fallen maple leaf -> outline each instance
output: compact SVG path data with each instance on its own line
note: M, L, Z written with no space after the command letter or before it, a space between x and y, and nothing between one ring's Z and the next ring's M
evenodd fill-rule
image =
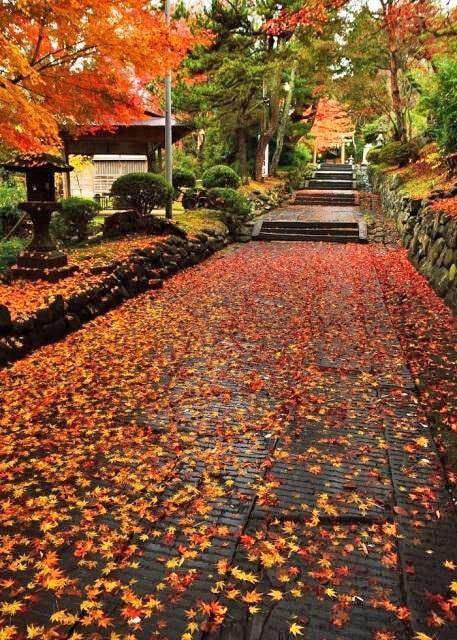
M289 633L294 636L303 636L302 630L304 627L299 625L295 622L290 625L289 629Z

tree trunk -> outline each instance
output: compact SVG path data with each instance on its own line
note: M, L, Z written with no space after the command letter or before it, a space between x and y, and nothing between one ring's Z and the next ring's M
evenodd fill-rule
M395 130L394 139L403 142L407 142L407 135L405 117L403 109L399 81L399 75L400 67L397 56L396 51L392 50L390 52L390 84L392 100L392 106L395 118Z
M285 99L276 137L276 148L272 159L270 171L271 175L276 175L280 158L283 148L286 129L289 122L289 112L291 107L292 99L295 87L295 79L298 62L296 59L293 63L289 83L289 88Z
M272 84L269 103L269 110L268 114L265 118L258 140L255 161L255 179L261 181L263 180L262 170L266 151L268 145L272 139L278 128L280 111L279 106L279 90L281 78L281 70L278 68L275 73Z
M266 150L272 136L270 136L267 134L261 134L258 141L256 150L255 163L255 179L261 182L264 178L263 173L263 169Z
M243 184L247 183L249 179L249 175L247 155L247 140L246 131L240 127L237 131L238 152L239 168Z

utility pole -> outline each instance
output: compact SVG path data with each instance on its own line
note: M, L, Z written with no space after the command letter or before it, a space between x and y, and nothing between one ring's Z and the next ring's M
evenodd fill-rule
M165 76L165 176L168 183L172 186L173 180L172 157L172 101L171 86L172 80L171 73L171 69L168 69ZM166 218L172 219L173 215L173 194L172 192L166 204ZM165 0L165 16L167 24L170 26L171 17L170 8L170 0Z

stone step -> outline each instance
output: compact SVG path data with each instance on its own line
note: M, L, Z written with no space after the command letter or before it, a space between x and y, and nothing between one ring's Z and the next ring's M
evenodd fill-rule
M319 166L319 170L341 171L343 172L348 171L353 171L353 165L345 164L338 164L324 163Z
M342 180L352 182L354 181L354 174L351 172L345 173L347 172L340 172L320 171L316 171L313 176L313 179L336 180Z
M252 240L269 241L314 241L337 242L366 242L366 225L362 222L350 221L352 222L331 222L284 220L265 220L259 222L253 232Z
M354 196L347 197L329 194L328 198L327 196L298 195L295 197L294 204L309 205L339 206L355 206L356 201Z
M316 179L314 178L309 180L307 184L307 188L311 189L338 190L347 190L351 189L354 185L352 180L332 180Z
M300 232L311 233L331 233L335 231L343 233L353 233L354 231L358 232L358 222L316 222L283 221L277 220L279 221L264 221L262 225L262 231L267 231L279 229L294 233Z
M280 234L286 236L327 236L325 237L334 236L358 236L358 228L352 228L348 229L336 227L332 229L326 229L306 228L300 229L283 227L271 228L270 227L266 228L262 227L261 234Z
M327 242L337 242L341 243L350 242L358 243L362 242L358 234L344 235L338 234L323 234L317 235L302 233L286 233L278 231L272 232L262 232L257 236L254 239L261 241L311 241L316 242L320 241Z

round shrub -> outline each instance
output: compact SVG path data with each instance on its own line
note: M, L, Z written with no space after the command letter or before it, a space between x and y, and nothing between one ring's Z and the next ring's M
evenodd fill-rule
M195 174L191 171L187 169L175 169L173 172L173 186L175 189L188 188L194 188L196 184L196 178Z
M404 143L399 141L394 141L386 144L380 148L378 158L379 163L380 163L392 166L397 165L401 167L406 166L409 162L417 159L418 151L417 145L413 142L408 142Z
M211 188L208 192L212 208L218 209L223 212L223 220L232 234L236 234L251 213L251 203L244 195L231 188Z
M149 214L152 209L165 206L166 203L172 192L172 188L162 176L151 173L128 173L116 179L111 188L111 194L114 198L116 207L136 210L141 215Z
M369 152L367 158L370 163L375 164L379 164L380 162L379 156L380 154L381 149L379 148L372 148Z
M203 186L208 189L221 187L226 187L235 189L239 187L241 183L241 178L231 167L224 165L216 165L204 171L202 178Z
M87 239L88 229L88 224L96 215L99 209L98 203L94 199L79 197L69 197L62 200L60 204L61 215L67 229L66 233L69 238L76 236L78 241L83 241Z
M307 180L311 178L313 174L313 168L309 165L305 165L307 166L293 168L288 172L287 177L287 184L290 191L304 188Z

